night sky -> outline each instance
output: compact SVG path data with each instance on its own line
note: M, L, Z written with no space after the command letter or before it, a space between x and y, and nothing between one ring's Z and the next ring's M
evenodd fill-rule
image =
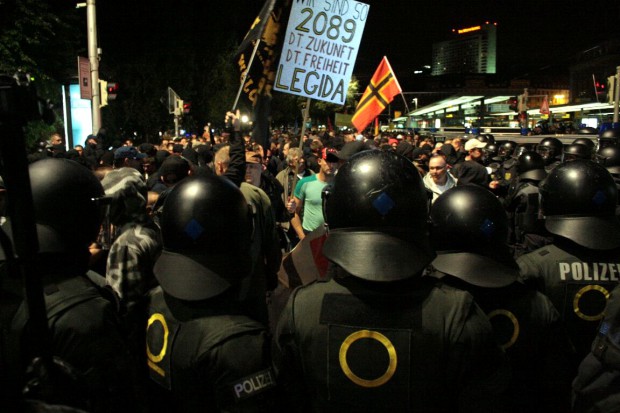
M398 78L404 78L422 65L431 63L431 43L449 38L452 28L466 27L490 21L498 23L498 72L514 76L548 65L568 65L578 51L585 50L600 42L620 33L620 0L525 0L503 1L481 0L472 1L414 0L366 0L371 5L354 72L362 83L366 83L383 56L388 57ZM132 54L143 53L148 48L150 53L158 52L165 56L167 50L188 47L200 47L212 40L219 41L218 33L232 29L240 41L263 5L263 0L229 0L225 2L178 0L98 0L98 12L100 45L104 50L104 57L131 59Z

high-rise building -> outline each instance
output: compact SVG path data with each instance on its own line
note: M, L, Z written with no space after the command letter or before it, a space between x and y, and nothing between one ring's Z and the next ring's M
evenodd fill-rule
M496 35L497 24L493 23L487 22L482 25L453 30L453 38L449 40L444 41L433 44L432 53L432 68L431 75L435 76L449 74L465 73L488 74L496 74L496 48L497 44Z

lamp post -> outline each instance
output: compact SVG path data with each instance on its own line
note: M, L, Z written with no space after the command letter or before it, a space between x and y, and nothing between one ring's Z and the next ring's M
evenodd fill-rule
M97 45L96 5L94 0L87 0L87 3L78 3L75 8L87 7L87 31L88 55L90 67L92 94L92 120L93 134L97 134L101 127L101 113L100 109L101 103L98 68L99 64L99 53Z

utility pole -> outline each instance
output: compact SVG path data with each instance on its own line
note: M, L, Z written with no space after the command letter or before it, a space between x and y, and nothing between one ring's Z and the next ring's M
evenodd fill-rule
M614 108L613 123L614 121L613 127L618 127L619 117L620 94L620 66L617 66L617 70L615 84L614 104Z
M87 3L80 3L75 7L79 8L87 6L87 29L88 51L88 55L90 66L92 93L92 99L91 103L92 109L92 116L93 134L97 134L101 127L101 110L100 112L101 101L99 81L99 52L97 38L96 9L95 0L87 0Z

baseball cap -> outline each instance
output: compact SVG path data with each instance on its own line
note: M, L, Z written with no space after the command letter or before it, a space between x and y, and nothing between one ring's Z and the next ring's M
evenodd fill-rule
M471 139L466 142L464 147L466 151L469 151L477 148L481 149L485 147L486 147L487 143L485 142L481 142L480 140L476 139Z
M138 150L134 147L126 146L122 146L117 149L114 153L114 159L144 159L147 155L143 153L138 152Z
M332 148L323 148L321 152L321 159L325 160L329 162L338 162L339 160L338 155L337 157L338 152L336 149Z

